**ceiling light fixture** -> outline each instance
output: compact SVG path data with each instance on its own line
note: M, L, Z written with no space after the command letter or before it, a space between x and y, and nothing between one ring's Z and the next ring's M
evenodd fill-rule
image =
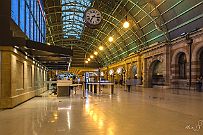
M99 49L100 50L102 51L104 49L103 46L100 46Z
M127 21L125 21L123 25L124 28L129 28L129 22Z
M110 36L108 40L110 41L108 42L113 42L113 40L114 40L112 36Z
M94 55L98 55L98 51L97 53L95 50Z
M90 58L93 59L95 57L92 55L90 55Z
M90 61L92 59L89 58L86 60Z
M124 29L125 28L129 28L130 25L128 21L127 22L127 17L126 15L126 20L123 24Z

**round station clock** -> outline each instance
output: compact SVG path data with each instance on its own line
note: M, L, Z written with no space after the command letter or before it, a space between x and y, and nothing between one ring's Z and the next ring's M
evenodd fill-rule
M92 8L88 9L85 13L85 22L87 25L88 26L93 27L97 26L101 23L102 19L102 15L101 14L97 9Z

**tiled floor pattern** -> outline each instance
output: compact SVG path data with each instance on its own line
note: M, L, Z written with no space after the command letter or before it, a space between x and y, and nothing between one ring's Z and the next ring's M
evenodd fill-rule
M49 96L37 97L12 109L0 111L0 135L203 135L203 94L196 92L180 91L179 94L173 94L173 90L159 89L148 89L136 88L131 92L123 91L124 88L118 86L114 89L118 92L114 95L105 94L101 95L94 95L90 94L86 99L82 99L80 93L66 97L58 98L54 96Z

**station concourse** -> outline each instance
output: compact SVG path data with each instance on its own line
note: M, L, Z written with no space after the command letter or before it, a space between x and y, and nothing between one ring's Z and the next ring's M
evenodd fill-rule
M203 13L203 0L118 0L0 0L0 116L0 135L138 135L203 135Z

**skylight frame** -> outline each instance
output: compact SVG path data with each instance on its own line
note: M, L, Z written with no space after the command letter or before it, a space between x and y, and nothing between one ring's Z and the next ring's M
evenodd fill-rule
M82 32L84 28L84 13L91 5L92 0L62 0L62 18L63 26L64 38L73 38L80 39Z

